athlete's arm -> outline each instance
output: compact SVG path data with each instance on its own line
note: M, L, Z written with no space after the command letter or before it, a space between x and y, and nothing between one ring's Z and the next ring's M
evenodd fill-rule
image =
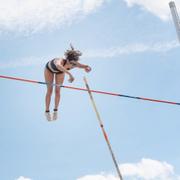
M86 72L90 72L91 71L91 67L87 65L79 63L79 62L74 61L72 62L75 66L76 67L81 68L85 70Z
M56 67L61 71L69 75L69 80L67 81L72 82L74 81L74 78L72 74L61 65L59 64L57 64Z

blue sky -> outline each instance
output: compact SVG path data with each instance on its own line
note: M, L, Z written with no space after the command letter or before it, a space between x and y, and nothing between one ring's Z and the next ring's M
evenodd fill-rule
M72 71L76 81L71 84L65 79L65 85L85 87L82 76L86 75L90 86L93 89L158 99L162 99L180 102L179 69L180 65L179 56L179 47L167 0L150 1L129 0L29 0L25 2L16 0L0 1L1 6L0 15L0 69L1 75L11 76L43 81L43 71L46 62L55 57L62 57L64 52L68 48L70 43L83 52L81 62L92 66L92 72L87 74L81 70L76 69ZM58 121L50 123L44 118L44 98L46 91L46 86L1 79L1 103L0 160L0 177L4 180L118 180L112 160L100 129L88 95L84 92L62 89L62 95ZM120 169L125 180L136 180L140 179L147 180L180 180L180 165L179 118L180 110L178 106L139 101L104 95L93 94L118 162ZM180 1L176 0L177 8L180 9Z

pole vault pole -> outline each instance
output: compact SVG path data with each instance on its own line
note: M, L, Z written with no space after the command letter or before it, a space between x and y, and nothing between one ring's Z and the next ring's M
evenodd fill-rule
M120 180L123 180L121 173L119 168L114 154L109 140L105 130L104 127L104 126L99 113L97 109L96 105L91 92L87 81L85 77L84 76L84 81L89 95L90 97L91 102L93 106L95 112L98 120L105 139L109 149L111 155L115 166Z
M107 95L116 96L120 97L133 99L147 101L158 103L162 103L174 105L180 105L180 103L179 102L175 102L164 100L155 99L143 97L133 96L121 94L109 92L102 91L96 90L89 90L93 93L95 93ZM32 83L45 85L54 86L59 86L63 88L75 90L80 91L89 91L85 88L81 88L77 87L67 86L59 84L50 84L46 82L32 80L21 78L20 78L9 76L0 75L1 80L2 79L6 79L20 81L28 83Z
M176 27L176 30L178 37L180 43L180 21L176 7L175 2L171 1L170 3L169 1L169 5L171 12L175 27Z

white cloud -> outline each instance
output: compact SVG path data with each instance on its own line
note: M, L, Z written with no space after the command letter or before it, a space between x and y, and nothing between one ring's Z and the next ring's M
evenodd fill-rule
M135 5L136 5L140 6L143 9L149 12L150 12L156 16L157 16L164 21L166 21L170 19L170 13L169 4L170 0L124 0L130 8L131 7ZM175 0L177 7L179 10L180 12L180 0Z
M156 161L158 160L146 159L142 159L140 162L136 163L129 163L123 164L119 166L120 170L121 170L122 176L128 178L132 180L139 180L137 179L146 180L180 180L180 176L174 173L174 167L166 162ZM76 179L79 180L117 180L119 179L115 176L111 174L107 175L103 175L102 173L98 175L89 175Z
M43 29L49 29L59 27L65 24L72 23L75 19L75 21L82 17L86 16L98 8L103 5L106 0L50 0L52 1L46 0L28 0L24 1L16 0L0 0L0 32L5 31L21 32L32 33L39 31Z
M32 179L21 176L20 177L15 180L32 180Z
M85 0L83 6L83 11L88 14L89 13L92 11L93 11L99 7L103 4L105 0Z
M141 162L132 164L130 163L124 164L120 166L120 168L124 176L133 176L141 178L145 180L157 179L161 180L165 180L169 179L176 178L174 173L174 169L173 166L165 162L161 162L156 160L148 159L142 159Z
M101 174L103 175L88 175L81 178L76 179L78 180L118 180L120 179L112 175L105 175Z
M126 55L138 53L142 53L149 52L153 53L153 52L157 53L166 52L179 47L180 46L178 42L176 41L172 41L168 42L161 42L145 44L143 43L139 43L123 45L117 47L113 47L105 49L90 50L85 52L85 57L90 58L106 58L117 57L122 55Z
M38 32L44 29L49 29L58 28L64 25L70 24L86 16L95 11L99 8L106 2L111 0L50 0L25 0L27 1L19 0L0 0L0 32L22 32L27 34L32 33ZM151 0L124 0L130 8L131 6L138 5L143 9L148 11L157 16L163 20L168 20L170 17L170 12L168 4L170 0L157 0L159 1ZM176 0L177 7L180 9L180 0Z

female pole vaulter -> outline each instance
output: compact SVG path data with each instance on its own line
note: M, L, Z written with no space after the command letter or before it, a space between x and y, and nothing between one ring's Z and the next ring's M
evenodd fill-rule
M57 120L58 116L58 108L60 100L60 85L62 85L64 81L65 74L67 74L69 76L69 80L68 80L71 84L74 80L74 79L73 75L70 72L71 69L76 68L80 68L85 70L85 72L89 72L91 71L91 67L90 66L79 63L79 57L83 54L79 51L74 49L72 45L71 44L71 49L66 51L64 55L65 55L65 58L55 58L53 59L48 62L47 63L45 67L44 74L45 80L47 84L47 90L45 100L45 115L47 120L49 121L53 120ZM55 86L55 98L53 114L51 115L49 108L50 106L51 98L53 90L53 84L55 78L55 84L57 84L57 86Z

